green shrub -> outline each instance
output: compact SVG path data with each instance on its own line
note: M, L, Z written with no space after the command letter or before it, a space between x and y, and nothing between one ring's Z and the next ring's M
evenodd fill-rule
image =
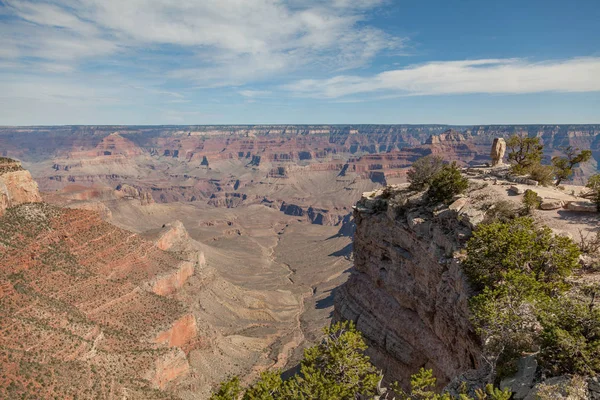
M411 383L409 393L402 390L397 383L392 384L392 390L399 400L453 400L457 398L447 393L438 394L435 390L437 380L433 375L432 371L421 368L419 372L411 376ZM485 390L479 389L476 390L476 400L509 400L512 394L509 389L501 390L490 384L486 386ZM474 400L473 398L462 393L459 397L460 400Z
M530 189L527 189L524 194L522 201L525 209L527 213L531 213L534 209L539 209L540 205L541 205L542 199L538 196L537 192L534 191Z
M600 211L600 174L595 174L589 178L586 187L592 190L592 198L596 205L598 211Z
M600 373L600 310L593 305L593 299L586 299L573 296L561 296L550 300L540 312L540 319L543 329L541 336L542 349L539 357L542 365L553 375L571 374L592 375Z
M513 202L505 200L501 200L494 203L487 209L485 214L484 223L499 222L507 222L518 217L519 215L519 211Z
M538 338L538 330L536 312L538 303L546 301L547 295L541 284L529 274L519 271L511 270L501 274L501 278L497 284L487 287L479 294L469 299L473 325L485 344L484 355L493 367L492 375L502 378L516 372L517 362L523 352L531 351Z
M524 171L528 174L530 178L536 181L543 186L547 186L552 184L554 179L554 168L548 165L534 164Z
M503 273L512 270L522 271L530 274L541 282L552 283L558 282L568 275L578 264L579 250L576 244L570 239L564 236L553 235L551 230L546 227L535 227L533 219L526 217L521 217L507 222L498 222L487 224L480 224L467 244L467 257L463 264L465 272L473 284L480 289L498 283L501 279Z
M239 379L238 377L233 377L228 380L221 383L217 391L213 393L210 399L213 400L231 400L238 399L242 392L242 390Z
M243 395L243 400L264 399L354 399L358 396L374 396L381 378L381 374L370 362L368 357L363 354L367 347L360 332L356 330L352 322L340 322L324 329L325 336L321 343L305 350L299 373L285 382L281 379L278 371L265 372L257 382L246 390ZM239 381L230 380L221 385L218 391L212 396L210 400L223 400L222 393L229 393L239 397L242 391L237 391L239 387Z
M359 398L371 398L388 389L378 387L382 379L381 373L373 366L363 352L367 347L361 335L351 322L341 322L324 329L325 335L321 343L306 350L299 372L284 382L281 377L279 371L269 371L262 373L258 381L246 389L241 388L238 377L234 377L222 383L216 392L211 396L210 400L293 400L302 399L337 400L353 400ZM458 398L445 394L438 394L435 390L437 381L431 370L422 369L411 378L411 391L407 393L402 390L397 382L392 383L391 391L397 395L399 400L476 400L463 394ZM475 390L477 400L509 400L510 394L509 390L501 391L489 384L485 390Z
M431 183L435 175L440 172L444 165L444 161L440 156L428 155L415 160L407 174L407 178L410 183L410 189L417 190L422 190L428 187Z
M448 165L444 165L440 171L432 178L427 194L430 200L435 203L445 202L449 202L453 197L466 191L468 187L468 180L464 177L462 175L456 163L453 163Z

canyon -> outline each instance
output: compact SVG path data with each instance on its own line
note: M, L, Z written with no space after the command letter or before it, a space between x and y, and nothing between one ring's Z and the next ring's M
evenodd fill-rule
M479 367L479 343L469 324L467 302L469 292L455 255L483 216L475 197L520 199L507 193L508 184L491 185L489 175L472 177L491 186L472 193L463 206L433 215L414 199L390 205L400 194L412 161L432 153L465 167L490 163L490 147L494 138L523 133L542 138L547 158L557 154L566 144L593 150L593 160L577 169L572 183L579 183L596 171L600 150L600 125L562 126L489 126L398 125L314 126L119 126L0 127L0 205L0 300L2 304L1 357L7 371L1 386L20 393L45 393L59 397L148 398L205 399L218 382L235 373L247 384L268 368L294 368L304 349L319 340L321 328L336 319L353 319L369 341L371 358L390 378L404 380L421 367L432 368L444 385L463 372ZM552 209L543 215L556 231L590 227L583 221L566 227L561 218L574 211ZM580 200L568 194L572 189L544 195L565 204ZM63 392L70 381L77 381L71 392Z

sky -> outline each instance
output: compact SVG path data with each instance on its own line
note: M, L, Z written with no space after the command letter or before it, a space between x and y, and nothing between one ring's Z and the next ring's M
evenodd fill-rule
M0 125L225 124L553 124L600 123L600 0L591 0L251 0L0 0Z

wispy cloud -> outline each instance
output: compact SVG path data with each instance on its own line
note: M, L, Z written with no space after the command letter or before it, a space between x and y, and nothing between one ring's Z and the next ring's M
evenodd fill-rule
M403 41L365 23L365 11L381 4L381 0L333 1L326 0L303 2L292 0L207 0L203 1L137 0L54 0L38 1L6 0L5 13L12 18L0 28L3 40L0 46L0 56L13 59L33 57L50 62L70 60L75 64L92 59L125 53L161 52L161 46L172 46L178 54L174 60L168 53L160 60L167 78L187 80L207 86L238 85L304 67L328 65L330 69L351 68L368 63L378 52L402 46ZM184 58L178 48L187 52Z
M565 60L554 60L542 62L531 62L521 59L494 59L434 62L412 66L402 69L391 70L370 76L340 75L326 79L306 79L283 85L283 89L297 96L320 98L339 98L356 95L366 96L373 95L397 96L402 95L438 95L479 93L498 94L515 94L549 92L589 92L600 91L600 58L577 58Z
M239 94L245 97L250 98L266 97L271 95L272 93L271 91L263 90L241 90L240 89Z

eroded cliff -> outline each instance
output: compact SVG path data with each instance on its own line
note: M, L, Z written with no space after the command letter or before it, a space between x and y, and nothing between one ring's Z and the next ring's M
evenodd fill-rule
M26 170L21 167L21 163L17 161L8 158L0 157L0 216L3 214L5 209L14 206L25 203L41 201L41 197L39 192L37 183L32 178L31 174Z
M442 384L447 382L462 371L477 367L480 345L469 323L468 304L468 287L458 262L452 256L470 234L469 219L457 220L455 210L433 216L420 202L419 195L408 199L398 187L387 189L365 194L355 208L356 231L354 239L355 270L347 283L337 291L335 299L335 318L355 321L359 330L363 332L370 345L369 354L376 365L384 370L387 379L404 382L421 367L432 368Z

